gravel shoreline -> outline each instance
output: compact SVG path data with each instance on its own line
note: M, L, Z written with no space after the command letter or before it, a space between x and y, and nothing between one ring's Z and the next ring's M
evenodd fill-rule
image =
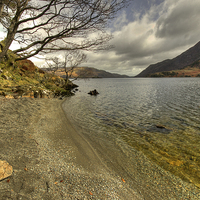
M1 120L0 129L0 160L6 160L9 164L13 166L13 175L1 181L0 182L0 199L17 199L49 199L47 200L56 199L129 199L138 200L143 199L147 200L152 199L185 199L200 199L200 190L191 184L185 183L156 167L140 153L136 152L138 170L142 170L140 175L134 174L135 180L130 182L127 177L122 177L104 163L104 161L85 138L77 133L68 119L62 109L62 101L57 99L30 99L26 98L18 99L7 99L0 97L0 116ZM143 191L138 189L137 185L142 185ZM154 169L154 177L151 177L152 169ZM166 183L170 176L171 181ZM156 191L152 196L151 191ZM155 173L157 175L155 182ZM158 185L155 190L155 185Z

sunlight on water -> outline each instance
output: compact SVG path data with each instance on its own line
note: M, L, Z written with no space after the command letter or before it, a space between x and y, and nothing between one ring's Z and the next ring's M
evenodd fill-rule
M82 129L84 133L90 135L98 137L111 133L125 142L130 146L142 152L152 160L165 169L180 177L184 180L189 182L193 182L196 186L200 187L200 79L196 78L175 78L155 79L101 79L81 80L76 82L80 87L76 95L68 99L65 103L65 107L66 111L73 122ZM96 89L100 93L97 97L86 94L91 90Z

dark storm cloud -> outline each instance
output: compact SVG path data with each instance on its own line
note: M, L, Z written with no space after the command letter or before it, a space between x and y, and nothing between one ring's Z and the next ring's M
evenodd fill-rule
M174 8L165 13L161 16L157 22L156 27L156 36L160 38L170 38L182 36L186 36L190 34L192 32L196 33L195 32L200 30L200 22L199 24L200 16L200 1L198 0L187 1L183 0L185 1L179 1L174 3ZM164 7L168 6L167 2Z

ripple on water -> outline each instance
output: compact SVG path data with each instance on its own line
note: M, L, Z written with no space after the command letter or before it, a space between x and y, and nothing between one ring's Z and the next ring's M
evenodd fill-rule
M152 160L167 170L182 178L184 181L192 182L200 188L200 106L200 79L101 79L94 79L85 83L83 80L76 82L80 87L81 92L67 100L65 104L66 110L76 125L83 129L87 129L86 134L98 134L103 136L111 133L127 143L126 144L142 152ZM87 92L94 88L101 94L96 97L88 96ZM160 124L166 128L160 129L155 126Z

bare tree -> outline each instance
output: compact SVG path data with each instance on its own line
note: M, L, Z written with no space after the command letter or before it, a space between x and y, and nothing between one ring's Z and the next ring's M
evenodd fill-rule
M82 62L86 61L86 56L82 51L78 50L75 50L71 51L65 52L64 57L64 61L62 61L62 59L58 57L47 57L45 58L47 70L51 72L54 76L56 73L56 71L60 70L61 72L65 72L65 80L66 86L69 82L69 78L73 78L72 74L73 74L75 68L81 64ZM76 78L77 80L77 77Z
M117 11L123 7L128 0L42 0L38 1L34 0L11 0L8 2L12 2L12 6L9 7L4 0L2 2L1 13L7 13L7 17L2 17L2 14L0 15L1 23L4 27L7 33L2 50L0 53L0 61L6 54L13 41L20 43L20 48L13 50L20 56L15 60L20 60L32 57L38 54L47 53L56 51L87 50L94 50L104 48L107 41L111 39L111 35L104 31L108 21L113 18Z
M65 73L66 77L65 75L65 81L67 85L69 81L69 78L71 78L75 67L76 67L86 60L86 55L80 51L76 50L74 51L72 51L65 53L65 58L64 62L61 63L61 68L64 69Z
M45 58L46 63L47 65L47 69L49 69L49 71L53 73L55 76L55 73L58 69L60 65L60 62L58 57L55 57L51 58Z

